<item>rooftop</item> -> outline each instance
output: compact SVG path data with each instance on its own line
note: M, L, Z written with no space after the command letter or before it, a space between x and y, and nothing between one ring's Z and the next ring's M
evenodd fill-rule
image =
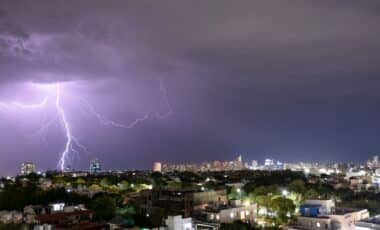
M323 205L315 204L303 204L302 203L301 208L303 207L304 208L318 208L322 206Z
M371 224L375 224L380 225L380 215L376 215L376 216L368 218L369 219L360 220L360 222L362 222Z
M37 216L37 217L35 218L41 222L48 222L58 220L60 220L67 217L74 216L79 216L77 215L84 216L88 216L93 215L93 211L87 210L76 210L72 212L60 212L48 214L45 214Z

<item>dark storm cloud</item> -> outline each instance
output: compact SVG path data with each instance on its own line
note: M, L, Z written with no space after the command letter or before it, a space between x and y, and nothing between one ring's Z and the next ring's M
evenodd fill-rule
M155 133L168 143L175 136L182 145L164 145L162 151L169 154L166 159L171 159L178 151L199 152L195 160L201 160L203 152L209 152L209 158L229 156L231 150L253 153L252 158L262 158L264 152L277 153L276 157L288 156L292 160L302 155L300 149L306 149L310 144L310 152L333 152L337 158L351 149L359 150L359 142L350 147L336 144L326 138L329 128L334 129L343 140L351 140L347 132L374 135L379 124L375 117L380 113L375 105L378 98L380 35L380 3L376 1L267 1L140 1L39 1L2 1L0 8L0 84L0 89L13 82L38 81L50 82L84 80L89 86L96 80L103 82L114 79L104 86L97 96L101 102L106 95L114 94L113 102L123 94L116 90L130 81L141 78L164 79L176 111L173 123L161 128ZM379 146L361 136L360 141L369 145L361 152L376 152ZM152 148L144 147L148 161L157 158L153 153L160 142L155 139ZM145 83L135 89L150 94L152 86ZM124 146L120 145L109 151L123 152ZM146 140L148 134L142 134L135 143ZM362 126L352 125L355 120L362 120ZM194 147L190 140L198 142L198 148ZM181 135L172 135L174 129ZM197 129L206 130L198 134ZM142 150L135 146L134 151ZM127 92L135 90L130 87Z
M277 75L302 75L301 80L309 80L307 73L358 70L364 69L376 70L378 62L372 58L377 55L379 32L377 28L378 17L374 12L378 4L372 1L359 2L349 1L333 4L322 1L314 2L243 1L237 2L226 1L188 2L168 1L164 2L132 1L113 1L109 3L98 1L80 1L72 5L54 1L31 2L15 3L10 1L4 3L2 12L11 12L2 14L2 34L9 35L2 39L2 46L7 46L8 50L0 63L13 63L17 59L38 77L40 72L52 72L56 75L65 73L73 78L87 78L115 76L124 77L128 71L133 75L152 73L179 68L175 63L180 62L218 73L223 72L227 75L240 74L255 80L271 82L275 79L288 78ZM8 67L3 65L2 71L7 71ZM10 71L23 71L12 67Z

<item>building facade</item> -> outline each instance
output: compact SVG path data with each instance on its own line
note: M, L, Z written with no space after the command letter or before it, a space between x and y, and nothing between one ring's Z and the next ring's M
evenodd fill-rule
M25 162L21 164L21 171L20 169L21 175L28 175L32 173L35 173L36 172L36 168L34 163L30 162Z
M90 163L90 168L89 170L91 174L95 174L101 172L101 165L99 160L97 159L93 159Z

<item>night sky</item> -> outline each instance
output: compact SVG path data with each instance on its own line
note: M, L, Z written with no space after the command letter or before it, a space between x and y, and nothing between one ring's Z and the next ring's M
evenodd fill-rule
M105 169L149 169L154 161L178 163L183 162L201 162L207 160L231 160L240 152L245 160L263 160L268 157L287 162L311 161L328 162L363 162L380 151L380 2L375 0L315 1L227 0L171 1L59 1L45 0L26 1L0 0L0 102L36 103L46 96L54 95L49 86L59 83L62 95L61 99L74 136L89 149L72 155L71 168L87 170L90 159L98 157ZM49 102L42 110L0 109L0 175L11 175L19 171L20 163L24 161L34 161L40 170L55 169L66 140L53 102ZM102 124L84 108L84 99L104 116L115 121L127 124L149 112L149 118L129 130ZM157 116L170 112L170 106L173 111L165 117Z

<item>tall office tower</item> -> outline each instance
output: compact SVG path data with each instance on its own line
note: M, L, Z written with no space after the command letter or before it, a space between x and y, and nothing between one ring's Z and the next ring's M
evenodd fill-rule
M31 162L25 162L21 164L21 175L28 175L32 173L36 173L35 164Z
M93 174L99 173L101 170L101 165L98 159L93 159L90 164L90 173Z
M240 155L242 154L238 155L237 159L236 159L238 162L242 162L242 155Z
M258 167L258 162L256 160L252 160L252 169L257 169Z
M160 162L154 162L153 165L153 172L161 172L162 168L162 166Z

